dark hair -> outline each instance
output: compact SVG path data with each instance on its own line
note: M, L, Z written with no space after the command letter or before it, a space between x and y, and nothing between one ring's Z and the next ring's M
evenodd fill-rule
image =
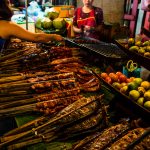
M12 18L13 12L9 6L9 1L7 0L0 0L0 17L5 20L10 20L11 16Z

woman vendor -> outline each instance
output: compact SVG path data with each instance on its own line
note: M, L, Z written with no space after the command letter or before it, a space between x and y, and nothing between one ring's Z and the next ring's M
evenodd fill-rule
M75 10L73 21L73 31L74 31L76 36L83 37L88 37L93 38L99 40L100 38L100 32L102 31L103 25L103 12L101 8L93 6L93 1L95 0L82 0L83 4L83 7L80 7Z

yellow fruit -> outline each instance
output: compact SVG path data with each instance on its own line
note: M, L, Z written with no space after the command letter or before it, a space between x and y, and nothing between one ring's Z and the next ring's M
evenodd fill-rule
M150 52L150 46L147 46L146 49L147 52Z
M120 89L122 87L120 83L116 82L115 82L111 85L117 89Z
M140 96L140 94L137 90L133 90L129 92L129 97L133 100L137 100Z
M141 83L141 87L144 87L145 91L146 90L150 89L150 83L148 81L144 81L142 82Z
M129 51L138 52L139 48L138 46L131 46L129 49Z
M135 42L134 38L129 38L128 40L128 44L134 44Z
M150 52L145 52L144 55L146 57L150 57Z
M146 51L142 48L140 48L138 51L138 53L142 54L143 56L145 52Z
M144 103L144 97L140 97L137 101L137 102L139 105L143 105Z
M145 41L142 45L144 46L148 46L149 45L149 41Z
M137 41L136 43L135 41L135 45L140 47L142 44L142 42L141 41Z
M144 98L148 101L150 101L150 91L148 91L144 93Z
M144 107L150 110L150 101L146 101L144 104Z
M128 86L123 86L120 90L121 93L126 94L127 94L128 88Z
M138 90L141 96L143 96L146 91L144 87L138 87Z

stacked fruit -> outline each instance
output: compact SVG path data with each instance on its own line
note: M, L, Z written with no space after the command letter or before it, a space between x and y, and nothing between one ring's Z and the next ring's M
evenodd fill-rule
M119 90L119 91L127 96L132 100L136 102L140 105L145 107L146 108L150 110L150 82L148 81L143 81L141 78L137 78L133 77L127 78L122 72L110 73L109 74L104 72L100 74L102 75L101 76L107 83L112 85L115 89Z
M125 46L128 50L129 48L129 51L135 52L140 54L146 57L150 58L150 41L147 41L143 42L139 40L137 41L136 42L134 38L129 38L126 45Z

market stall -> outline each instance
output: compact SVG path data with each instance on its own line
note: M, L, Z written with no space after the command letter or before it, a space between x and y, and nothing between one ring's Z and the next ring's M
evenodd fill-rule
M149 70L149 50L150 42L147 40L143 42L138 40L137 42L135 38L119 39L108 43L90 38L69 38L64 36L65 43L56 42L40 43L30 42L18 39L12 39L8 46L2 52L0 56L0 120L15 118L16 126L12 129L2 134L0 138L0 149L34 149L63 150L102 149L149 149L150 129L150 82L148 77L146 80L137 75L141 65ZM125 68L128 74L121 69Z

